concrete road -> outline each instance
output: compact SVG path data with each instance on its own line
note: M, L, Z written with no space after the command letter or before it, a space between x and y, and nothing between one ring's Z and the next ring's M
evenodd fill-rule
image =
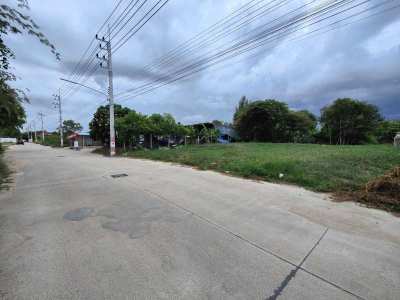
M295 187L256 182L170 164L123 158L106 158L86 151L58 150L31 144L12 146L6 154L15 171L14 186L8 191L0 191L0 298L7 299L359 299L400 299L400 219L381 211L361 207L352 203L336 203L329 200L328 196L314 193ZM129 176L113 178L114 174L125 174Z

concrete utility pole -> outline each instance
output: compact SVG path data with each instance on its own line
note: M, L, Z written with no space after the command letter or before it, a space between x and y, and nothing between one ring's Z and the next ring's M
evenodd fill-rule
M27 130L28 138L28 142L30 142L31 131L30 128L30 124L27 124Z
M34 136L34 141L36 144L37 139L36 124L36 123L33 119L32 123L33 122Z
M105 49L100 42L99 46L101 50L107 51L107 59L105 55L101 57L99 54L95 54L97 58L106 62L107 64L109 84L108 92L110 123L110 156L114 156L116 154L115 149L115 139L114 116L114 105L113 82L112 59L111 37L110 34L110 29L108 26L108 35L107 40L104 36L100 39L96 34L96 39L106 44ZM103 67L103 63L101 61L100 66Z
M60 141L60 145L62 149L64 145L63 142L63 127L62 112L61 95L60 89L59 88L58 95L53 95L55 100L54 104L55 108L58 108L59 110L59 125Z
M42 131L42 143L44 143L44 126L43 119L45 115L41 112L39 113L38 114L41 119Z

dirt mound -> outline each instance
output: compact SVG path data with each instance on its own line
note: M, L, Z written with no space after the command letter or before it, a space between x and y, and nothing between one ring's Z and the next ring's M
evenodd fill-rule
M373 207L387 210L393 212L400 212L400 166L395 168L386 174L371 181L366 184L364 190L355 193L356 198L355 200L364 204L369 207Z

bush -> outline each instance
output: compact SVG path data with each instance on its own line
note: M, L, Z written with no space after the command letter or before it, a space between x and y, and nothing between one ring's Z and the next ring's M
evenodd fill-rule
M38 143L39 143L46 146L55 147L60 147L60 135L55 133L45 136L44 143L41 138L41 136L38 136ZM66 146L68 145L68 141L65 136L64 139L64 146Z
M0 143L0 189L4 188L4 184L10 181L8 180L10 173L10 171L3 159L4 150L5 150Z

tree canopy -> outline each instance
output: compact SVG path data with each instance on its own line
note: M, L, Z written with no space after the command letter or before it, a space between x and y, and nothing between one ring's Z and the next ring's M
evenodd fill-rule
M144 115L121 105L114 105L115 117L115 125L117 140L117 144L122 145L130 145L137 141L137 138L142 135L151 135L155 137L160 136L184 136L190 133L190 129L187 127L177 123L171 114L153 114L149 116ZM109 141L109 106L100 106L95 113L93 118L89 125L91 136L96 139L100 140L104 143Z
M76 132L80 132L83 128L81 124L72 120L64 120L63 123L63 132L65 132L67 134L75 133Z
M39 27L30 16L24 13L24 12L29 10L29 4L27 0L16 0L16 7L4 4L0 4L0 80L4 82L16 79L13 73L10 72L10 59L16 58L13 52L4 42L3 36L10 34L26 34L35 36L39 41L41 43L50 48L50 50L59 60L60 55L56 50L55 46L51 43L41 31Z
M234 116L234 126L241 139L245 141L274 142L286 142L291 141L300 142L304 142L306 137L309 139L316 127L316 117L307 111L290 111L286 103L271 99L251 102L242 97Z
M110 140L109 123L110 125L109 116L109 105L104 106L100 106L95 113L92 120L89 124L90 132L91 135L94 139L99 140L105 143ZM114 111L115 119L121 118L130 112L130 109L125 107L124 108L120 105L116 104L114 106Z
M59 54L55 48L40 30L39 26L34 22L32 18L23 12L29 10L29 5L27 0L16 0L16 7L4 4L0 4L0 126L1 130L0 134L15 136L19 134L20 129L25 122L25 112L22 103L28 101L28 99L23 91L10 87L9 82L16 80L16 76L12 73L10 65L10 60L15 58L14 52L4 43L4 36L10 34L26 34L35 36L43 44L50 48L51 52L59 59Z
M331 144L357 144L369 142L379 124L383 119L381 116L377 107L371 104L361 101L349 98L342 98L334 101L331 105L324 107L321 111L321 116L320 120L322 125L321 133Z
M8 88L3 88L0 94L0 135L7 136L16 136L19 134L19 130L25 122L25 111L22 105L22 100L14 89Z
M378 142L383 143L393 143L395 135L400 132L400 120L387 120L380 122L380 123L376 130L376 135Z

